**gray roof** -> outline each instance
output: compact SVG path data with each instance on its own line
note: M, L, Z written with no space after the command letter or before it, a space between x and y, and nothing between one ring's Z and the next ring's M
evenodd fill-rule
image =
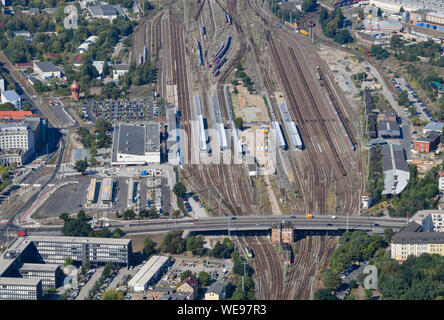
M40 281L41 283L41 279L36 279L30 278L32 279L24 278L2 277L0 277L0 285L28 285L37 286Z
M148 152L156 152L160 151L160 124L158 123L147 123L146 126L146 140L145 151Z
M124 71L129 70L129 65L127 64L119 64L117 65L113 65L113 69L116 70L120 70Z
M444 233L440 232L397 232L392 238L391 242L395 244L440 244L444 243Z
M383 172L395 169L397 170L401 170L409 172L409 169L404 156L404 150L401 145L393 144L389 144L385 145L381 145ZM391 148L393 151L393 156L392 158Z
M440 138L440 133L436 131L429 131L425 134L426 135L418 138L413 141L425 142L429 142L430 143Z
M186 296L178 293L174 293L172 294L168 294L161 297L160 296L160 300L185 300L186 298Z
M20 269L18 270L23 271L46 271L55 272L59 267L59 265L55 264L46 264L28 263L24 263Z
M54 236L28 236L27 239L34 242L48 242L71 243L79 243L102 244L128 245L131 241L131 239L126 239L106 238L84 237L76 237Z
M15 90L6 90L8 91L3 91L2 94L8 101L13 101L20 100L20 97Z
M59 72L60 70L51 62L34 62L35 65L43 72Z
M378 122L378 127L379 135L382 136L396 137L400 136L400 129L398 125L395 121L385 120L381 120L379 121Z
M121 124L119 133L118 138L117 146L119 154L120 153L126 154L141 155L145 154L144 144L145 132L145 127L141 126L129 125Z
M116 6L115 6L107 4L106 5L96 6L90 6L89 9L92 15L95 16L111 16L121 14L121 9Z
M444 124L444 123L436 122L430 122L423 128L424 132L429 131L436 131L441 132L442 128Z
M208 288L207 293L215 293L219 295L221 295L228 284L228 280L224 280L222 281L217 281L211 284L212 285Z

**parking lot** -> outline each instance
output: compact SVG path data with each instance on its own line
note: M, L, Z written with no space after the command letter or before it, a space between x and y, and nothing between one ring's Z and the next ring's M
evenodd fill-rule
M155 117L159 117L157 103L149 101L146 97L143 99L126 99L112 100L108 99L103 101L90 100L84 103L84 107L87 115L90 107L97 118L103 118L108 121L113 122L130 122L132 123L137 122L154 121ZM88 117L92 118L92 114Z
M427 110L421 99L419 98L411 87L408 83L404 78L393 78L392 81L396 88L399 92L406 90L408 94L408 96L411 106L412 106L416 109L417 113L417 115L419 115L421 120L425 120L432 121L434 120L430 113Z

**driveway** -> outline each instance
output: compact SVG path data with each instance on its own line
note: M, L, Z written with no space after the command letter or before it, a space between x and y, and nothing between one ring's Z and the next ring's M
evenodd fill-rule
M101 276L104 269L104 267L100 267L102 268L97 268L96 271L91 278L86 284L87 285L83 286L79 293L79 294L76 299L77 300L85 300L88 295L89 292L92 288L95 283L100 277Z

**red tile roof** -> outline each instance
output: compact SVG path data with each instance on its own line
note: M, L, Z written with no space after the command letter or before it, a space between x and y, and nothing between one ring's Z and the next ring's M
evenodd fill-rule
M34 114L30 111L0 111L0 119L5 120L3 119L20 120L24 118L24 117L31 116L39 116L35 114Z

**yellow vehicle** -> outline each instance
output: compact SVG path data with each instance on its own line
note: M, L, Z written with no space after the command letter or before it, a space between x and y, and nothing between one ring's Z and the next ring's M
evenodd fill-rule
M304 35L309 36L309 33L306 31L301 29L300 32L300 33Z
M314 217L313 216L312 214L306 214L306 218L310 219Z

